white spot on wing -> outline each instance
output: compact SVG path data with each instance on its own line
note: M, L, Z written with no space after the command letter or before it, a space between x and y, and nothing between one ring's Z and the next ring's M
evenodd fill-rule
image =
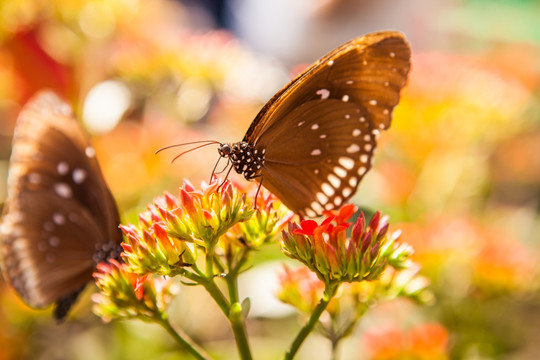
M329 60L328 62L328 66L332 66L334 64L334 60Z
M358 169L358 174L359 176L363 176L366 173L367 169L367 168L363 166Z
M342 192L343 196L345 197L349 197L352 193L352 189L348 187L345 187Z
M364 145L364 150L369 152L370 151L372 150L372 145L368 143Z
M62 161L57 164L57 171L59 175L66 175L69 171L69 166L67 162L63 161Z
M334 188L339 188L341 181L338 177L333 174L329 174L328 176L328 180Z
M310 154L312 156L317 156L321 155L321 150L319 149L313 149Z
M320 139L324 139L328 136L326 134L322 134L318 137L322 138Z
M349 180L349 185L354 188L356 187L358 183L358 179L355 177L351 177Z
M315 217L317 215L312 209L308 208L307 209L306 207L305 212L308 217Z
M65 183L61 182L54 184L54 189L58 196L65 198L70 198L73 194L71 189L69 185Z
M312 202L310 206L311 206L311 207L315 212L320 213L324 210L323 208L318 202L314 201L315 202Z
M54 213L53 216L53 222L57 225L61 225L65 224L66 220L65 216L60 213Z
M73 179L73 180L76 184L80 184L83 183L86 178L87 174L87 172L83 169L78 168L74 170L72 175Z
M350 154L358 152L360 149L360 148L358 144L352 144L346 149L347 153L351 153Z
M317 192L316 195L316 197L320 203L326 203L328 201L328 197L321 192Z
M312 130L317 130L319 127L319 125L317 124L313 124L311 127Z
M371 101L370 99L368 103L370 103L368 104L373 106L377 105L377 100L373 99Z
M93 147L89 146L85 148L85 153L88 158L92 158L96 155L95 150Z
M321 100L322 98L323 100L329 98L330 92L328 89L324 89L324 88L316 91L316 94L321 96Z
M354 166L355 162L353 159L346 157L340 157L338 160L339 164L346 168L347 169L351 170Z
M335 166L333 169L336 174L340 177L342 178L346 177L347 173L348 172L344 169L338 166Z
M48 239L49 246L55 247L59 246L60 242L60 239L57 237L55 236L53 236Z
M335 192L334 188L327 183L322 183L321 186L321 188L324 194L330 197L331 196L335 193Z
M349 95L345 95L342 97L342 101L344 102L348 102L349 100Z
M368 163L367 162L369 158L370 157L366 154L362 154L360 157L360 162L364 163Z
M359 129L354 129L352 133L352 135L356 137L360 135L361 134L361 130Z

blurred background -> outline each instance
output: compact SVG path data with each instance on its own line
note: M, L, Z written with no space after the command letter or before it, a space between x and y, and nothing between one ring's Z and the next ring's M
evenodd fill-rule
M194 140L240 141L260 107L302 68L349 39L375 30L396 29L405 33L413 48L413 68L390 130L383 135L374 166L353 199L356 205L390 214L392 227L404 229L403 240L415 247L415 260L423 264L422 274L429 278L437 301L427 307L394 300L371 309L341 350L341 359L537 359L540 353L539 241L540 237L540 2L536 0L380 0L376 1L356 0L107 0L0 0L0 202L4 202L12 132L19 109L32 94L43 87L55 89L70 101L92 138L105 176L120 206L124 222L133 221L149 200L167 190L174 193L185 177L195 184L209 176L218 154L213 147L192 152L170 165L175 150L153 155L159 147ZM66 323L58 327L47 311L29 310L5 283L0 280L0 359L178 359L175 346L161 329L135 320L105 324L91 313L90 286ZM242 282L245 293L267 294L256 299L249 326L257 359L278 359L299 327L293 312L272 302L273 280L283 258L275 248L257 261L267 263ZM235 346L222 313L196 289L182 288L170 311L173 324L182 327L220 359L236 359ZM303 347L298 359L329 358L330 344L313 334Z

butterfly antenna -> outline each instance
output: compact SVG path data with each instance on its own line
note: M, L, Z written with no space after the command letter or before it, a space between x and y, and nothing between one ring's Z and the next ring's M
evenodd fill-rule
M212 143L208 143L206 144L200 145L191 149L185 151L181 153L176 156L171 160L171 164L183 155L190 152L206 146L214 144L214 143L213 141ZM220 143L218 142L214 142L216 143Z
M163 147L154 152L155 156L156 155L161 152L168 149L187 145L191 145L195 144L206 143L205 145L200 146L200 147L209 145L213 144L217 144L221 145L221 143L217 141L213 140L204 140L200 141L188 142L184 143L176 144ZM191 150L194 150L200 148L198 147L195 148Z

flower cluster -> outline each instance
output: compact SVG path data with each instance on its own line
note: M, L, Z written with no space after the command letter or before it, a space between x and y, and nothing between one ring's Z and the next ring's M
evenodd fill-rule
M271 195L262 191L257 200L258 211L255 210L250 197L229 181L220 184L220 180L215 179L209 184L203 183L202 190L196 189L186 180L180 191L179 199L168 193L155 200L144 213L140 214L138 226L133 225L121 226L126 239L123 245L124 251L123 257L131 271L140 274L153 273L172 276L182 274L197 261L198 253L228 255L237 253L239 249L256 248L274 239L285 223L292 215Z
M362 212L352 227L351 236L347 237L347 231L352 224L346 221L355 213L355 207L350 204L342 207L338 213L326 213L326 218L319 224L313 220L304 220L300 224L290 223L288 231L283 231L282 249L286 255L302 262L320 278L326 284L334 282L352 282L377 279L388 264L397 269L408 267L408 257L412 252L412 248L405 244L399 244L397 241L400 235L398 231L388 235L388 217L382 217L378 211L367 226Z
M108 262L103 262L98 264L97 271L94 276L98 288L100 292L93 295L94 307L94 312L104 320L109 321L115 318L138 318L148 321L152 321L166 317L165 312L166 307L174 291L170 280L160 276L154 277L150 275L140 276L128 271L127 265L113 259Z

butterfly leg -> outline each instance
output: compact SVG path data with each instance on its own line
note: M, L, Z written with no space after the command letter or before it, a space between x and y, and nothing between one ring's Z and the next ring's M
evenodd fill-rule
M216 169L219 163L222 158L221 156L220 156L217 161L212 171L211 176L209 183L212 183L213 178L216 173Z
M229 175L233 167L231 163L231 167L230 165L229 169L226 174L225 178L222 183L218 186L217 191L219 191L219 190L224 184L228 178ZM220 173L224 171L226 169L222 169L224 170L220 172Z
M257 203L258 195L260 191L263 181L264 177L263 179L262 174L258 175L254 177L261 177L261 182L260 180L259 185L256 192L254 202L254 210L258 209L257 208Z

